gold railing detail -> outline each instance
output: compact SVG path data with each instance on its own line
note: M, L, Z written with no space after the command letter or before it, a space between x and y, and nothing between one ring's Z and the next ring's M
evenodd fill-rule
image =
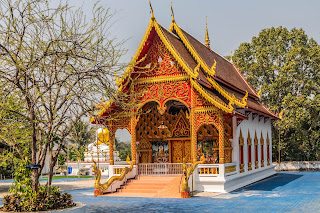
M226 173L236 172L236 166L234 165L235 166L230 166L225 168L225 173L228 174Z
M119 175L120 175L123 169L124 168L114 168L114 174Z
M219 174L219 168L199 168L199 174L203 175L218 174Z

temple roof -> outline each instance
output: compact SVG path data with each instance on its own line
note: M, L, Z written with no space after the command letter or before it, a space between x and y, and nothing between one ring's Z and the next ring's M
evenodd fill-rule
M143 60L152 44L155 34L157 34L170 52L186 73L190 77L190 81L192 85L201 95L218 108L228 113L232 113L238 108L243 108L257 113L259 112L263 115L275 119L279 119L279 117L273 113L261 103L258 95L245 79L233 63L224 58L196 39L177 25L174 19L168 31L157 22L152 14L148 27L136 53L130 64L138 64ZM117 83L119 91L126 91L125 85L132 75L133 66L129 66L122 77L117 79ZM101 115L107 110L102 110L97 114Z
M234 65L234 64L207 47L202 43L186 32L182 28L181 30L199 55L209 67L213 66L216 60L217 65L216 67L214 79L220 83L225 84L232 87L236 90L241 91L244 96L247 90L250 95L256 99L260 99L255 92Z

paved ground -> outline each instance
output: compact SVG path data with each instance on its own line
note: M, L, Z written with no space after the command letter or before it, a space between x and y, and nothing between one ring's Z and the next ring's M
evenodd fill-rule
M94 186L94 183L95 179L91 178L85 178L79 179L78 178L70 179L69 177L69 181L66 181L66 179L61 179L53 180L53 185L58 186L59 186L61 190L66 191L74 190L79 189L88 188ZM0 202L4 195L8 194L8 190L12 183L12 179L10 182L9 180L5 182L6 183L0 182ZM106 177L102 177L102 182L106 181L107 179ZM40 184L46 184L46 181L40 181ZM0 203L1 205L1 201Z
M158 198L142 198L110 197L99 197L93 198L93 188L69 191L74 197L74 201L80 201L87 204L89 212L137 212L141 213L146 212L273 212L320 212L320 172L282 172L276 176L233 192L225 194L218 194L212 193L202 194L206 197L194 197L190 199Z
M190 199L168 198L156 198L112 197L100 196L102 197L93 197L94 187L73 190L67 191L73 195L75 201L80 201L87 204L88 212L115 212L119 213L124 212L140 212L138 213L148 212L237 212L320 212L320 172L281 172L276 176L233 192L225 194L203 193L201 197L194 197Z

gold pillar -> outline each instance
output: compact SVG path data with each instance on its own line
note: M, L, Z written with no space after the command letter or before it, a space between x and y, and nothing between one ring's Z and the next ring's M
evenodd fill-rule
M225 144L224 140L225 134L224 125L223 121L224 122L222 113L218 113L220 114L219 117L219 162L220 164L224 164L225 162Z
M114 165L114 160L113 155L114 149L113 151L114 144L115 136L114 132L110 132L110 136L109 147L109 165Z
M191 110L191 114L192 123L191 134L191 142L192 156L193 162L197 162L197 132L196 128L194 115L193 116L194 112L192 113L193 110Z
M196 126L195 109L195 98L194 89L192 86L191 91L191 102L190 119L189 117L190 121L191 139L191 157L193 160L193 162L197 162L197 131Z
M136 126L137 122L135 116L133 116L135 115L131 116L131 126L130 124L131 128L131 149L132 159L133 165L136 165Z

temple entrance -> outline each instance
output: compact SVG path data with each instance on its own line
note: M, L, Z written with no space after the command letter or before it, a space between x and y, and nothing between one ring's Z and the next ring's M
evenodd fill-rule
M171 146L171 162L174 163L183 163L183 157L187 163L191 163L191 143L190 139L186 139L184 140L171 140L170 142Z
M191 163L192 159L190 133L190 124L187 118L189 112L187 107L182 103L178 101L168 101L166 104L166 111L162 112L159 108L158 102L149 102L143 107L137 127L137 139L138 171L140 175L181 175L183 171L183 160L185 159L186 163Z

